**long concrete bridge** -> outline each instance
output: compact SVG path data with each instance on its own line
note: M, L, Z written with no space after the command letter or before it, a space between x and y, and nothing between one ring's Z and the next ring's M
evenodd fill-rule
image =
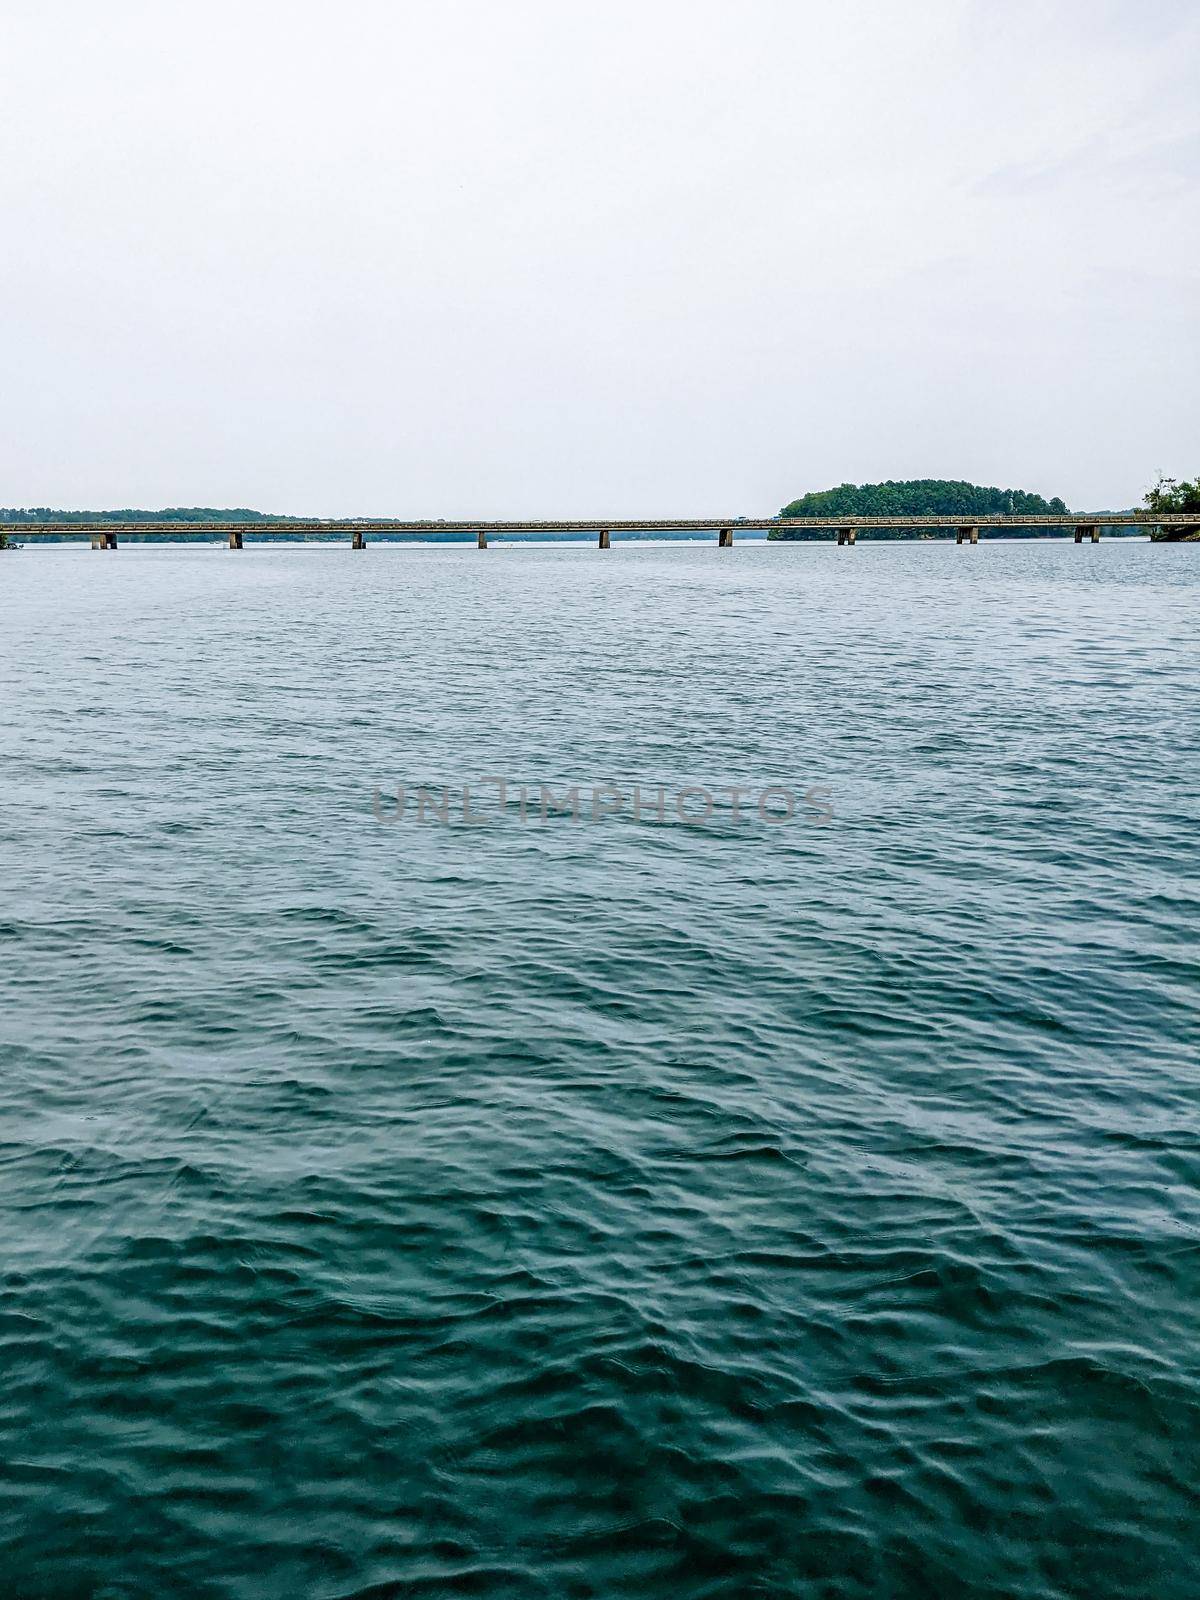
M246 534L254 539L311 540L349 539L352 549L364 549L370 537L403 535L413 539L463 536L485 549L490 536L529 534L596 534L599 549L609 549L613 534L685 532L715 534L720 548L732 547L736 532L826 533L840 545L855 546L860 534L882 529L944 532L959 544L978 544L982 534L1044 528L1073 533L1075 543L1098 542L1102 526L1130 526L1198 531L1196 514L1167 514L1140 511L1125 513L1041 513L1028 515L875 517L592 520L425 520L357 519L187 523L167 520L138 522L104 521L0 524L0 530L11 539L89 539L93 549L116 550L122 535L135 540L142 536L189 541L227 540L230 549L243 550Z

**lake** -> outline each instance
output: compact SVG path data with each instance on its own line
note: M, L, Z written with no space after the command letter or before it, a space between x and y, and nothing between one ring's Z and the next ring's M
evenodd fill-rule
M1200 1560L1200 550L1135 542L869 543L859 544L442 547L32 548L0 555L0 882L0 1589L25 1600L276 1600L404 1597L923 1600L978 1596L1194 1599Z

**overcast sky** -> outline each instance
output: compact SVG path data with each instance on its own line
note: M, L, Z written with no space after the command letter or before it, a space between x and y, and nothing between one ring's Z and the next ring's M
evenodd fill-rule
M458 516L771 514L796 494L845 481L944 475L1062 495L1076 509L1131 505L1158 472L1200 473L1200 5L1188 0L394 0L0 0L0 504L99 508L204 503L299 513Z

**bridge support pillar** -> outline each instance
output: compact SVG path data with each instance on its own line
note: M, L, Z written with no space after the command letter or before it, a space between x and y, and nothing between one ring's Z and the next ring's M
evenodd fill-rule
M956 534L956 544L960 545L967 541L972 545L977 545L979 541L979 527L960 527Z
M598 540L598 548L605 551L611 547L610 536L610 531L606 529L599 531Z
M1100 538L1099 525L1078 525L1075 529L1074 541L1077 545L1082 543L1085 535L1089 535L1092 543L1098 543Z
M241 550L244 548L243 541L243 533L239 530L230 530L228 538L228 546L230 550Z
M90 536L90 546L92 550L97 550L105 548L103 540L104 536L93 532Z
M488 546L487 534L485 530L481 529L477 531L477 548L485 550Z
M837 528L837 543L839 547L845 545L854 546L856 542L858 529L855 527Z
M351 546L352 550L362 550L366 548L365 536L361 530L357 529L352 532L352 542Z
M733 545L733 528L721 528L718 533L718 544L719 548L731 548Z
M100 548L108 550L118 550L118 541L116 531L108 531L100 535L101 544Z

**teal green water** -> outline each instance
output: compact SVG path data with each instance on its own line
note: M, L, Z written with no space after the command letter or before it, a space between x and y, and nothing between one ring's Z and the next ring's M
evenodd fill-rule
M0 1593L11 1598L275 1600L407 1597L922 1600L978 1597L1194 1600L1200 1583L1199 549L1039 543L943 545L416 549L45 549L0 556L0 871ZM494 773L531 784L830 786L832 823L731 821L502 816L476 827L373 819L374 786L462 784Z

